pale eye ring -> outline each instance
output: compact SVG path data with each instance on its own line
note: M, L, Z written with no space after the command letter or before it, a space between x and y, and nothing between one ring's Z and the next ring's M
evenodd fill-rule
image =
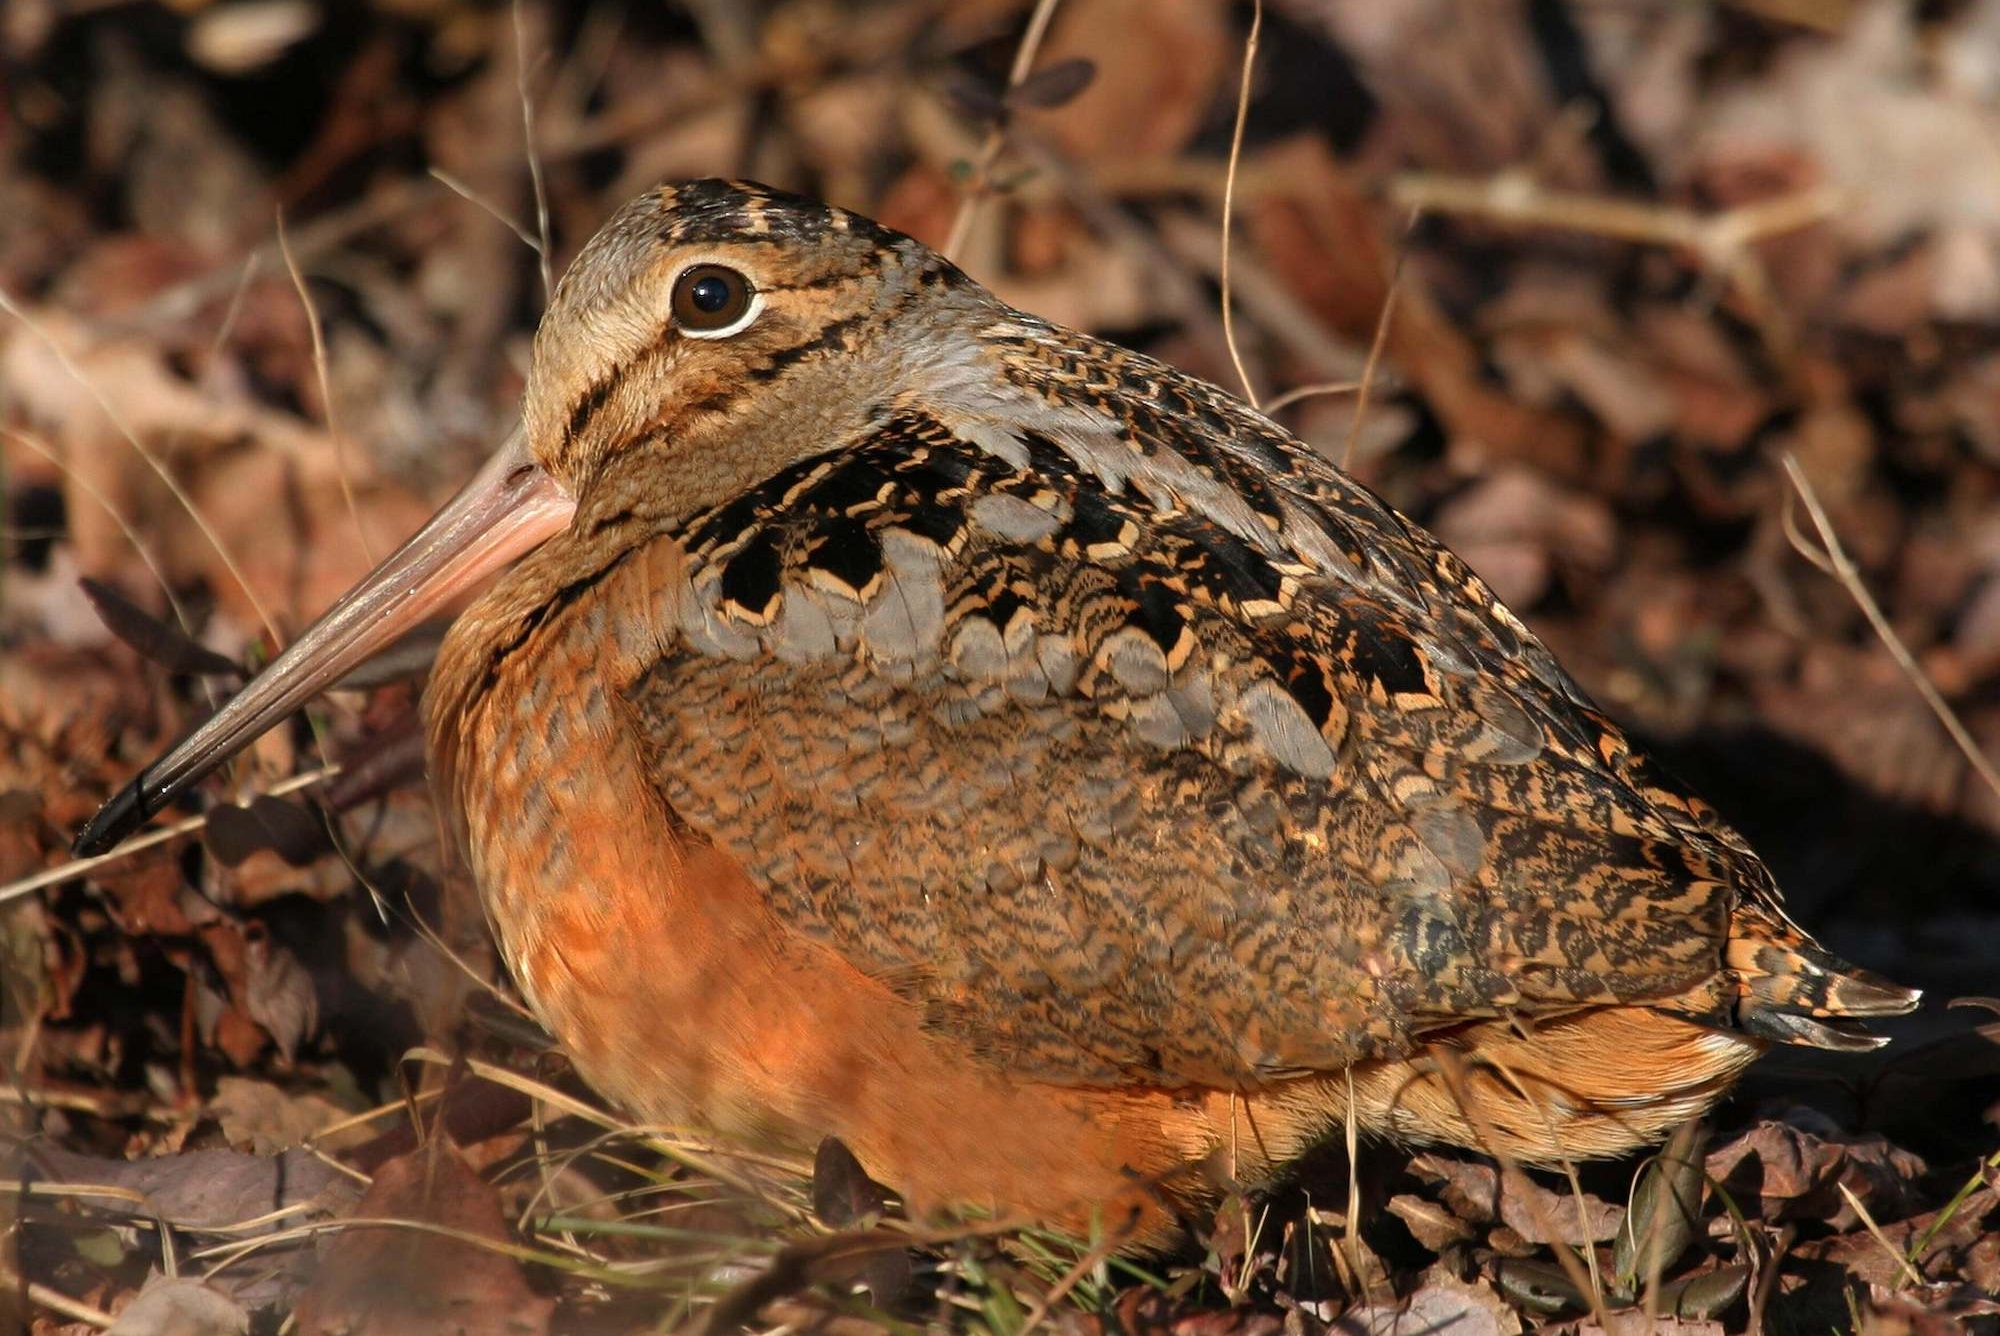
M697 264L683 271L675 280L670 301L674 322L684 332L699 337L716 337L734 333L748 323L755 313L757 293L747 277L737 270L719 264Z

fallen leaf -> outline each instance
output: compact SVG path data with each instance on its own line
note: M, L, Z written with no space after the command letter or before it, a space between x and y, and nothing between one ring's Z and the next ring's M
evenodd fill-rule
M206 846L225 866L236 867L261 850L272 850L293 867L308 866L333 847L323 820L303 805L268 796L259 797L247 805L219 804L210 810L205 835Z
M84 1155L40 1145L25 1160L28 1174L65 1184L107 1187L141 1194L137 1205L121 1197L79 1198L85 1209L100 1210L113 1219L148 1214L174 1226L206 1231L228 1228L233 1239L247 1240L345 1212L361 1195L360 1185L316 1156L300 1149L266 1157L225 1150L197 1150L137 1160L120 1160ZM309 1243L267 1244L243 1261L207 1278L242 1306L253 1310L287 1302L310 1268L313 1254ZM239 1228L252 1219L264 1222L248 1230Z
M1432 1336L1509 1336L1522 1330L1521 1319L1490 1290L1435 1273L1401 1304L1362 1304L1348 1310L1332 1323L1329 1330L1347 1336L1410 1336L1411 1332Z
M232 1297L195 1278L155 1276L119 1314L105 1336L244 1336L249 1330L249 1314Z
M1915 1183L1927 1168L1919 1157L1894 1146L1879 1134L1846 1132L1815 1111L1795 1107L1780 1120L1765 1119L1708 1154L1707 1173L1746 1206L1754 1204L1763 1220L1820 1220L1844 1231L1859 1221L1839 1190L1845 1186L1880 1220L1893 1221L1905 1214Z
M290 1151L274 1156L257 1156L230 1150L199 1150L146 1159L118 1160L37 1146L28 1163L55 1182L111 1186L142 1194L146 1210L171 1223L197 1228L231 1226L278 1211L292 1212L288 1224L313 1214L336 1213L351 1204L361 1191L353 1181L307 1151Z
M199 676L242 677L243 668L234 661L203 646L183 632L139 608L109 584L84 576L78 583L108 629L143 658L171 672Z
M812 1183L813 1213L826 1226L837 1229L853 1227L881 1213L888 1204L888 1191L872 1180L845 1144L835 1137L827 1137L820 1142L815 1155Z
M528 1286L520 1264L502 1252L430 1230L366 1225L338 1232L327 1247L319 1273L301 1297L296 1313L299 1336L429 1336L441 1332L529 1336L548 1331L554 1304ZM438 1140L377 1168L373 1184L352 1213L360 1218L410 1221L504 1244L511 1243L495 1189L476 1175L455 1147Z
M1451 1245L1464 1242L1473 1237L1473 1232L1466 1223L1438 1204L1410 1194L1396 1194L1386 1204L1385 1209L1403 1222L1420 1244L1434 1252L1441 1252Z
M310 973L292 952L272 940L253 921L246 945L243 1002L248 1015L269 1034L287 1063L293 1060L301 1043L316 1031L318 1024L318 994Z
M1522 1173L1503 1180L1494 1167L1433 1152L1422 1152L1412 1157L1409 1168L1421 1178L1439 1185L1444 1204L1461 1220L1474 1225L1503 1224L1528 1243L1543 1244L1559 1240L1570 1245L1607 1241L1615 1236L1624 1217L1624 1209L1587 1194L1579 1201L1566 1190L1560 1193L1549 1190Z
M322 1130L349 1117L349 1112L318 1093L288 1091L270 1082L239 1076L220 1076L216 1093L207 1106L208 1115L216 1119L224 1135L234 1147L262 1155L300 1146L312 1138L321 1149L332 1150L365 1143L371 1135L367 1126L351 1128L331 1138L319 1137Z

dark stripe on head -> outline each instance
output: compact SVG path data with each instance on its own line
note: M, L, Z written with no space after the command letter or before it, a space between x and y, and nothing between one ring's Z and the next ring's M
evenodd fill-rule
M622 366L613 369L610 375L592 384L573 406L568 418L562 442L564 452L603 407L622 379L625 370Z
M864 324L873 317L873 312L862 312L830 322L812 337L792 346L776 350L770 354L763 365L749 368L747 375L752 382L771 381L785 370L817 352L842 346L848 331Z
M839 220L845 233L886 249L904 239L903 235L861 216L839 210L820 201L750 181L734 181L710 178L683 182L662 188L661 206L667 216L660 238L674 245L766 240L811 245L823 241Z
M630 373L657 357L672 340L681 336L670 321L663 322L654 338L641 352L617 365L603 380L595 383L573 405L562 442L565 449L583 433ZM837 345L849 330L865 323L874 313L862 313L830 323L814 337L794 346L774 352L764 366L749 369L748 378L753 382L771 380L790 366L817 351ZM851 274L840 273L804 283L766 285L761 292L806 291L852 281ZM737 396L733 393L712 396L688 407L695 411L722 409ZM900 304L887 310L888 315L900 309Z

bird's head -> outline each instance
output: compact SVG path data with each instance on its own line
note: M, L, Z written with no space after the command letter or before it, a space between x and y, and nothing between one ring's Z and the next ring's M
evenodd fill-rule
M651 505L682 513L723 500L764 476L855 431L898 394L919 393L969 341L949 337L951 326L972 327L1002 307L940 256L907 236L820 202L746 183L705 180L659 187L629 202L588 242L558 286L538 334L523 410L527 446L540 467L586 505L594 485L621 474L619 493L641 487Z
M900 395L950 380L970 355L971 340L935 337L1006 309L922 244L859 216L754 184L708 180L662 186L628 203L585 246L555 291L538 333L520 429L421 530L365 577L216 715L155 762L100 811L74 843L78 854L106 850L265 731L428 615L585 515L639 503L678 515L725 500L753 482L855 430Z

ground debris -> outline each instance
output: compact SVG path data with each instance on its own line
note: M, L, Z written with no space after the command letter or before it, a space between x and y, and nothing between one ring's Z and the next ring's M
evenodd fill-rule
M37 1333L81 1331L62 1303L151 1333L215 1300L262 1330L613 1332L691 1328L781 1257L814 1259L770 1320L855 1336L918 1328L1240 1336L1342 1332L2000 1332L2000 1047L1992 1019L1927 1005L1875 1056L1767 1055L1674 1176L1645 1163L1527 1167L1369 1142L1262 1198L1238 1195L1183 1254L1126 1267L1081 1241L985 1230L908 1241L896 1201L842 1154L736 1162L694 1129L638 1129L599 1105L525 1016L424 781L421 691L442 625L365 667L160 818L183 832L70 875L67 846L95 808L413 528L514 424L543 286L619 201L667 176L745 175L824 195L940 244L1005 298L1237 387L1465 556L1606 710L1712 801L1772 863L1794 916L1841 953L1940 999L1991 994L2000 971L2000 806L1807 534L1783 461L1795 459L1911 659L1989 756L2000 739L2000 4L1266 0L1236 174L1228 172L1249 4L1215 0L1065 0L1032 67L1010 80L1025 0L774 0L766 5L136 0L0 5L8 132L0 144L0 617L0 1179L29 1187L0 1195L0 1326L22 1301ZM1675 1180L1655 1277L1636 1237L1659 1212ZM827 1228L866 1254L819 1266Z

